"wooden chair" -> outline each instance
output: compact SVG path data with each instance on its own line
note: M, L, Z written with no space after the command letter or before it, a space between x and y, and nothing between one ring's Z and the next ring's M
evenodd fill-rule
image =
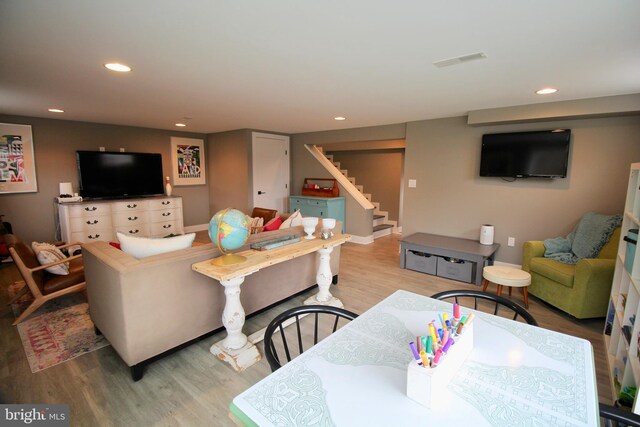
M479 301L484 301L489 303L482 306L489 305L492 309L494 315L499 315L500 308L508 310L509 314L513 313L512 320L517 320L519 315L527 323L538 327L538 324L534 317L522 306L510 300L503 297L478 291L470 290L451 290L433 294L431 298L442 300L452 299L457 303L463 306L469 307L469 305L463 303L468 299L473 299L473 309L483 311L487 311L480 308ZM459 302L461 298L463 302Z
M41 266L36 256L29 246L12 235L6 235L4 241L8 241L9 251L23 279L25 284L8 304L13 303L29 291L33 294L34 300L27 308L15 321L12 325L17 325L46 302L55 298L71 293L84 291L86 287L83 264L81 259L82 255L77 255ZM69 262L69 275L57 275L47 272L45 268L65 262ZM80 244L79 242L56 246L61 249Z
M264 350L265 356L273 372L280 368L282 364L276 348L276 344L274 340L274 335L278 330L280 337L278 344L282 346L287 363L292 360L292 353L297 351L297 356L305 351L304 345L305 339L309 334L303 335L301 323L311 323L310 321L305 322L302 318L308 315L313 315L313 344L309 345L309 348L316 344L319 340L320 335L324 333L329 334L336 332L340 318L350 321L358 317L358 315L347 310L331 306L317 305L309 305L305 306L295 307L282 313L272 320L265 330L264 341ZM290 349L287 335L291 338L292 333L285 334L285 327L295 322L296 325L293 340L297 340L297 349L293 345Z
M251 232L252 234L262 232L265 225L272 219L276 218L278 211L274 209L270 209L257 207L254 207L251 216L253 218L259 217L263 218L263 225L260 227L252 227Z

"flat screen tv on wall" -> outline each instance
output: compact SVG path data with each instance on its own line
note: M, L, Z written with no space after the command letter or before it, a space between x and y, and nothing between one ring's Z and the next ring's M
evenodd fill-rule
M83 198L96 199L142 197L147 196L160 195L164 193L162 162L161 154L155 153L111 152L89 151L77 151L76 155L79 178L80 194Z
M567 174L570 138L571 133L570 129L558 129L554 130L495 134L484 134L482 140L480 171L480 177L526 178L536 177L547 178L564 178Z

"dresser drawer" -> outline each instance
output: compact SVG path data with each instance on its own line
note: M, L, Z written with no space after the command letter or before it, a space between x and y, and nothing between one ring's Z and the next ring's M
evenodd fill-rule
M164 198L162 199L157 199L149 200L149 210L162 210L172 208L182 208L182 198Z
M112 229L100 229L100 230L72 232L70 240L74 242L78 241L86 243L93 241L99 240L106 241L113 241L115 237Z
M87 215L98 216L110 215L111 211L111 206L107 203L82 203L84 204L74 205L68 207L69 217L72 218L82 217Z
M112 215L113 225L115 227L126 227L130 226L144 223L148 222L148 212L143 211L131 210L133 211L117 212Z
M170 234L180 234L183 232L181 224L181 221L172 221L167 221L155 223L150 224L150 237L162 237L166 236Z
M149 222L151 223L162 222L172 220L176 220L181 219L181 210L177 209L165 209L163 210L155 210L149 211Z
M126 235L134 236L139 237L147 237L151 235L149 231L150 227L146 224L142 223L143 224L133 224L126 226L120 226L115 228L116 233L122 233Z
M148 209L148 201L144 200L130 200L126 201L116 202L111 203L111 208L113 212L132 212L143 211Z
M103 229L108 229L112 228L112 222L110 216L85 215L81 217L71 217L69 222L71 232L80 231L92 232L96 230Z

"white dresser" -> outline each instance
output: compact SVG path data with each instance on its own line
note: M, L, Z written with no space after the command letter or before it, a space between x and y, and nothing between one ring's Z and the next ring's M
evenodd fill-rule
M59 204L58 208L61 236L62 240L69 242L87 242L95 240L116 241L116 232L124 233L135 236L152 237L162 237L172 234L183 234L182 198L175 196L160 196L156 197L120 200L106 200Z

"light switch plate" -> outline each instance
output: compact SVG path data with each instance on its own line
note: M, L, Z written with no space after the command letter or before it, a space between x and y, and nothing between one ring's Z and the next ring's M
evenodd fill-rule
M409 179L408 182L408 187L411 188L416 188L417 185L417 181L414 179Z

